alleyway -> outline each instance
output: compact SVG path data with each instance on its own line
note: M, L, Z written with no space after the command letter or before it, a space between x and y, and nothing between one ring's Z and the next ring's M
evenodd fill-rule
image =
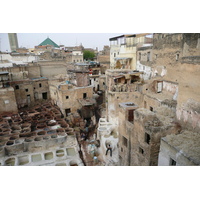
M85 166L102 166L103 164L104 163L100 161L98 157L98 153L94 153L96 152L90 154L88 150L88 146L93 144L96 142L93 139L93 135L95 131L95 127L94 127L90 129L88 134L88 138L86 140L82 139L79 133L77 133L76 138L77 136L77 140L79 144L80 149L79 154L81 159L82 159ZM95 158L96 156L96 160Z

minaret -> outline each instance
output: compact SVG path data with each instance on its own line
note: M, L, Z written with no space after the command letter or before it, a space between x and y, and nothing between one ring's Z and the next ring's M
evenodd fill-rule
M15 33L8 33L9 40L11 52L16 51L17 48L20 48L18 47L18 43L17 34Z

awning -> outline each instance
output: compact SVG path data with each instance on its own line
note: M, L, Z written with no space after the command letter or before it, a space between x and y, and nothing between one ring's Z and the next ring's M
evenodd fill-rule
M117 60L123 60L132 59L132 57L118 57L113 59Z
M95 99L91 98L86 98L88 99L77 99L79 103L83 106L90 106L96 104L96 103Z
M116 79L124 77L124 75L121 75L117 76L113 76L113 79Z
M1 73L0 71L0 75L8 75L10 73L7 71L2 71Z

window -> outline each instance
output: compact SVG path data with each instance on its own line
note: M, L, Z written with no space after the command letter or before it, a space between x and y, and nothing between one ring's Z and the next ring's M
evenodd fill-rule
M180 60L179 59L179 54L176 54L176 61Z
M153 111L153 107L150 106L150 111L154 112Z
M148 145L150 142L150 135L147 133L145 133L145 141Z
M121 152L123 152L123 148L121 146Z
M141 60L141 53L139 53L139 60Z
M39 87L42 87L42 85L43 84L39 83Z
M147 52L147 61L150 61L150 52Z
M157 93L161 93L162 91L163 86L163 82L157 82Z
M25 89L26 92L28 92L28 89Z
M66 116L67 116L71 113L71 109L69 108L67 109L65 109Z
M128 121L133 123L134 117L134 110L128 110Z
M139 153L144 154L144 150L140 147L139 148Z
M116 53L114 53L114 57L116 57Z
M9 100L4 100L5 105L6 104L9 104Z
M147 102L145 100L144 102L144 108L148 107L147 106Z
M123 145L127 147L128 143L128 142L127 138L126 138L122 136L122 141Z
M66 99L69 99L69 96L66 96Z
M87 98L87 93L83 93L83 97L84 99Z
M17 85L16 84L15 89L19 89L19 85Z
M170 159L170 164L169 162L170 166L176 166L176 161L171 158Z

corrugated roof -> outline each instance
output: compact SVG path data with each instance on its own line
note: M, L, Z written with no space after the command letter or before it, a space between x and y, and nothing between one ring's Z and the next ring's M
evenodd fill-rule
M41 43L37 46L44 46L49 45L59 48L59 46L53 41L49 38L46 39Z

